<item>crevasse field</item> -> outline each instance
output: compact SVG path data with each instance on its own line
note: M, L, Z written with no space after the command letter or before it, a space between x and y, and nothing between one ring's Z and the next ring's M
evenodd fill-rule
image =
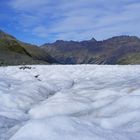
M33 69L19 69L20 66L10 67L1 67L0 70L0 140L140 140L140 66L105 66L87 65L67 66L54 65L50 66L31 66Z

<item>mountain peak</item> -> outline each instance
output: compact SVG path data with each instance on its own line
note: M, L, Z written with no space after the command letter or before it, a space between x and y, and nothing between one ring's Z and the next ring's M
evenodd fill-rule
M5 36L6 34L7 33L3 32L0 28L0 38Z
M0 29L0 38L3 38L13 40L14 39L15 41L16 38L6 33Z
M88 41L94 42L98 41L93 37L94 38L92 38Z
M124 35L120 35L122 36L116 36L109 39L108 40L121 41L125 40L128 41L135 41L140 40L138 37L134 36Z
M57 40L53 43L62 43L66 41L63 40Z

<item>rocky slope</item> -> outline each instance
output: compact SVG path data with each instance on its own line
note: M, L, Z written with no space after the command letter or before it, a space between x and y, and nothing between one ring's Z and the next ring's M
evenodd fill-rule
M0 30L0 65L10 65L27 64L44 64L53 63L54 61L46 52L36 46L29 44L24 43L18 40L14 37Z
M101 41L96 41L94 38L90 40L86 41L77 42L75 41L67 41L59 40L51 44L44 44L42 47L45 51L49 53L55 60L56 58L58 62L64 64L84 64L82 63L89 64L140 64L140 39L134 36L116 36L118 37L114 37L107 40Z

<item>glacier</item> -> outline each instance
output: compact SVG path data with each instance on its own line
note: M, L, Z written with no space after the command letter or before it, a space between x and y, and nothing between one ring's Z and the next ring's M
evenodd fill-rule
M41 65L32 65L30 69L21 69L21 66L16 66L0 67L0 140L139 140L140 138L140 66L136 65L119 66L119 65L112 66L108 65L47 65L49 66Z

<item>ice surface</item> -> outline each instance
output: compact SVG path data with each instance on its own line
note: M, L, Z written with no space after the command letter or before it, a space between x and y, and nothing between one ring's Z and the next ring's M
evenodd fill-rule
M19 69L19 66L9 67L1 67L0 70L0 140L139 140L140 138L140 66L116 66L78 65L74 66L72 65L62 66L58 65L44 66L35 66L30 69Z

